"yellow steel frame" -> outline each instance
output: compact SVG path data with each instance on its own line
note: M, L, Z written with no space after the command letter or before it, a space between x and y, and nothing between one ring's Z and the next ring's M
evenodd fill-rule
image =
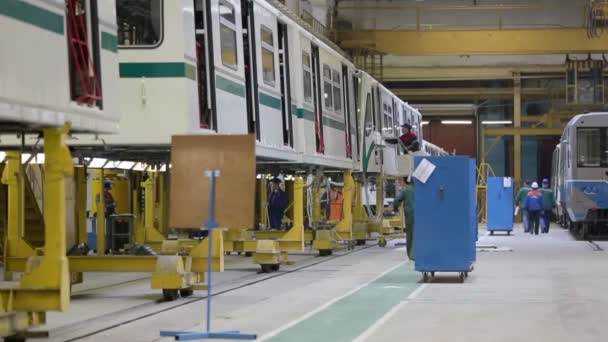
M355 193L355 204L353 210L353 240L361 241L365 241L367 239L367 235L369 222L369 217L366 210L363 205L363 194L362 183L356 181L355 184L354 195Z
M19 282L0 282L0 336L9 336L45 321L45 312L49 310L65 311L69 304L69 284L68 263L65 254L66 249L65 234L66 213L65 204L65 177L72 176L74 171L70 153L64 139L71 128L67 124L63 129L49 128L43 129L45 150L45 169L46 173L44 181L45 189L44 201L45 239L44 256L33 256L28 259L24 273ZM11 170L2 178L9 186L9 196L10 226L18 231L16 236L12 231L10 238L18 238L13 243L21 238L18 232L23 224L23 185L20 161L18 153L9 153L7 169Z
M342 211L343 217L332 230L317 230L315 236L312 247L317 250L319 250L322 254L335 249L339 246L338 242L349 242L349 247L353 239L353 203L355 183L352 174L352 170L345 170L344 175L343 202Z
M589 38L586 30L582 28L545 28L541 29L471 30L433 30L421 31L409 30L339 32L340 47L348 49L364 48L374 50L387 54L403 56L430 56L447 55L451 56L472 55L505 55L602 53L608 50L608 40L601 38Z

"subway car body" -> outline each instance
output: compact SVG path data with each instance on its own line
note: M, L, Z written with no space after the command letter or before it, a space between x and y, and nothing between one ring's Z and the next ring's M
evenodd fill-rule
M257 137L256 154L259 165L290 165L295 168L348 169L397 176L405 174L402 166L413 156L404 154L397 145L384 144L384 139L398 137L401 123L411 123L421 139L421 154L447 154L441 149L422 140L421 114L396 96L365 72L358 70L341 50L325 37L314 34L308 25L275 0L152 0L148 1L118 0L109 2L81 0L68 0L90 4L103 4L103 16L116 16L89 22L86 30L100 33L101 50L93 49L97 46L93 38L87 59L92 61L99 50L102 62L110 58L119 60L119 66L102 64L103 110L120 110L123 114L116 134L82 134L69 142L74 149L93 153L118 151L122 159L137 160L146 152L168 152L172 135L209 134L253 134ZM31 144L35 139L3 137L1 145ZM115 32L112 48L103 49L111 39L104 36L107 27ZM47 65L45 73L60 71ZM44 74L47 81L55 78ZM100 108L85 108L93 112ZM113 12L106 6L115 6Z
M568 123L553 156L553 186L558 204L557 213L559 220L564 224L576 235L584 239L608 236L608 152L608 113L591 113L576 116Z

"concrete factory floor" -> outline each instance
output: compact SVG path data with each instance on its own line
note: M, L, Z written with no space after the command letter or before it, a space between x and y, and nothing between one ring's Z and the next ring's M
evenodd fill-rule
M447 341L536 341L605 341L608 334L608 254L608 242L575 241L567 231L554 225L549 235L532 236L524 234L519 226L512 235L481 236L475 269L462 285L455 274L438 274L431 283L421 284L421 276L407 260L404 248L394 246L394 240L385 248L375 246L359 247L352 253L342 252L329 258L316 257L313 252L292 256L296 263L272 274L257 274L257 266L252 264L250 258L231 256L227 258L226 272L214 275L215 293L224 292L213 297L212 331L233 330L258 334L260 341ZM158 302L159 292L150 289L145 274L86 274L86 284L77 286L69 312L49 314L48 323L43 329L48 330L52 341L172 341L159 336L159 330L176 330L203 331L205 316L205 292L196 292L193 297L180 299L174 302Z

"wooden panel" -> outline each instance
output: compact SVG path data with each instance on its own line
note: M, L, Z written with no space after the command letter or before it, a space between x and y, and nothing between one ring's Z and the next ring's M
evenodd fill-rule
M204 175L206 170L219 170L221 174L216 183L216 193L215 210L216 220L220 226L234 230L240 230L252 228L254 223L256 167L255 160L255 137L251 135L237 135L223 136L216 135L212 136L174 136L172 140L171 161L170 226L174 228L199 228L208 222L209 190L209 178Z
M473 124L467 125L452 125L442 124L440 120L431 120L428 125L423 126L424 138L432 143L441 147L448 152L451 153L455 150L457 155L465 155L473 158L477 158L477 145L476 122L475 118L465 117L467 118L455 118L450 120L471 120Z

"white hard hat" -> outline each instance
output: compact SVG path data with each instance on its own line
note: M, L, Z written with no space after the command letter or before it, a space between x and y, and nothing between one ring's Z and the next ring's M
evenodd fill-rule
M533 182L531 187L533 188L531 189L538 189L539 187L538 183L537 182Z

